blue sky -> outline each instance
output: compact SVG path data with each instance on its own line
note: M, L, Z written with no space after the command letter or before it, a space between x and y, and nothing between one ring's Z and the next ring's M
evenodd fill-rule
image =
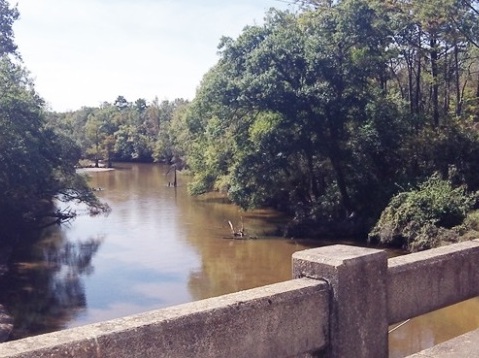
M113 102L118 95L122 95L130 102L142 97L150 101L157 97L161 100L179 98L192 99L203 75L218 61L217 46L222 35L236 37L246 25L261 24L265 13L271 7L295 10L286 3L278 0L255 0L233 1L206 0L200 1L182 0L9 0L12 4L18 2L21 18L14 24L15 37L25 65L29 69L36 84L36 89L52 109L57 111L74 110L84 106L97 106L104 101Z

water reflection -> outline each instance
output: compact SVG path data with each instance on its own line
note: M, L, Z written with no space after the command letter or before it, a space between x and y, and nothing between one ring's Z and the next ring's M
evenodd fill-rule
M474 298L464 302L435 311L412 319L403 326L393 332L389 336L390 358L398 358L403 357L430 347L476 329L479 327L479 316L477 313L479 305L479 298Z
M277 213L266 210L258 210L250 212L244 212L237 207L230 204L216 193L198 198L190 198L179 194L177 204L185 223L184 230L189 244L198 252L201 261L200 266L190 272L188 283L188 288L194 300L198 300L287 280L291 278L291 256L295 251L304 250L308 246L303 243L272 236L283 218ZM244 240L232 238L228 221L232 222L237 227L242 220L247 235L254 238Z
M9 339L17 339L36 334L59 330L65 327L67 323L86 308L87 304L83 282L83 277L93 273L92 259L100 247L102 240L97 238L91 238L84 241L73 242L67 239L62 231L57 227L52 227L47 230L44 237L32 248L24 248L14 251L12 259L13 264L9 269L8 273L0 277L0 301L14 318L14 329Z

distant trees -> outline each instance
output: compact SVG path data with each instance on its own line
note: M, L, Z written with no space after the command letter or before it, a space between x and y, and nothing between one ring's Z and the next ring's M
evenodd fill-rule
M122 161L140 161L144 162L157 161L171 162L181 159L175 157L172 143L168 142L170 134L170 122L174 116L176 111L187 104L186 100L179 99L172 101L165 100L160 102L155 98L150 104L143 98L138 99L134 102L130 102L122 96L118 96L113 103L104 102L100 107L83 108L76 111L64 113L47 113L48 122L56 125L66 135L76 142L82 150L82 157L93 160L97 166L100 161L104 161L110 167L113 160ZM85 128L81 131L75 130L77 128Z

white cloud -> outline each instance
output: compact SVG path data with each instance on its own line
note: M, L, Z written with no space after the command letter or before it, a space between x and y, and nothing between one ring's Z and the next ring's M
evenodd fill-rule
M78 0L74 1L54 0L18 0L21 18L15 25L16 40L27 67L35 78L38 91L55 110L77 109L83 105L97 105L104 101L113 101L119 94L131 101L141 97L151 100L155 97L173 99L179 97L191 99L203 75L217 60L217 45L221 36L237 36L245 26L261 22L268 7L287 7L284 3L273 0L255 0L232 2L207 0L200 2L189 1L143 0Z

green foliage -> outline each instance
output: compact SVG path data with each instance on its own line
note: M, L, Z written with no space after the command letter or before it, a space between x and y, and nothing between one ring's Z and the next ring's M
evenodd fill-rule
M181 120L175 120L175 124L169 125L173 118L178 117L181 111L188 106L188 102L181 99L160 102L156 98L150 103L141 98L132 103L128 102L123 96L118 96L113 104L105 102L99 107L83 108L76 111L65 113L48 113L47 118L49 125L56 128L75 142L80 146L82 158L87 158L98 163L102 161L109 166L113 160L122 161L140 161L144 162L159 161L178 161L177 164L183 160L180 148L182 144L175 139L176 133L181 137L181 129L175 130ZM178 148L173 150L173 145Z
M359 127L364 133L367 127L364 123L370 117L370 129L390 135L379 138L377 146L386 143L386 148L378 148L376 158L387 152L391 154L398 146L400 133L394 133L392 124L403 118L394 103L379 105L385 94L375 91L379 65L389 57L378 48L384 34L383 23L379 25L375 11L362 1L350 1L320 13L308 13L296 15L286 12L271 11L266 18L264 26L247 27L237 40L223 38L220 48L222 57L217 65L206 75L191 107L189 132L194 143L188 152L187 161L195 177L194 184L204 190L213 190L221 184L233 201L245 208L271 206L292 214L300 221L320 221L329 223L346 218L359 209L363 201L359 197L365 177L369 176L378 182L380 176L370 170L383 170L380 166L364 168L354 162L352 152L356 147L367 148L362 143L354 142ZM366 163L368 154L364 150L362 163ZM351 32L362 35L361 30L364 36L351 36Z
M163 101L159 109L161 126L159 128L154 146L153 156L154 160L167 163L175 163L179 169L185 166L186 157L185 157L191 141L189 134L187 120L188 117L189 103L182 100L178 100L173 103Z
M12 8L6 0L0 0L0 57L10 54L16 54L17 47L15 43L14 43L13 24L19 17L19 13L16 6Z
M11 211L17 213L27 209L30 197L39 195L42 187L47 185L50 178L49 171L51 166L49 163L51 147L42 145L46 141L46 136L50 134L45 132L42 127L41 110L41 103L30 90L30 83L26 86L21 83L25 75L22 69L15 65L7 58L3 57L0 62L0 187L2 191L0 198L0 205L5 213ZM37 175L31 175L32 164ZM47 153L47 158L42 154Z
M382 243L399 243L407 249L412 251L430 248L442 244L444 240L457 240L457 233L449 229L462 224L465 219L476 203L478 198L478 193L467 193L464 187L453 187L449 181L440 179L437 173L416 188L409 191L399 193L393 197L370 234L370 239L377 239ZM467 222L471 222L471 217Z
M432 128L428 126L417 132L415 136L410 138L406 146L409 157L414 166L409 169L409 177L419 176L418 169L427 175L439 170L443 178L450 178L456 185L461 184L466 184L469 190L474 191L479 189L479 179L477 175L479 168L479 134L475 127L475 124L466 122L454 122L447 126L440 128Z
M470 212L469 212L463 222L463 228L465 232L471 231L475 231L476 233L476 238L479 237L479 210L475 210Z
M192 143L186 148L187 163L194 175L193 192L198 193L223 187L234 202L245 208L271 206L292 214L298 227L306 223L334 231L343 226L347 232L370 227L401 185L419 183L437 170L456 185L467 185L470 191L477 189L477 130L445 116L452 114L461 115L461 77L468 89L459 66L470 62L465 43L475 38L469 26L474 22L468 6L450 1L439 11L431 11L434 7L418 3L386 3L378 1L345 0L336 2L313 3L299 14L270 10L263 25L246 27L237 39L223 38L219 46L221 57L217 65L205 76L191 107L185 128ZM446 219L454 221L452 212L433 224L449 225ZM423 237L430 235L435 227L421 227ZM451 69L449 73L438 73L441 68ZM454 55L446 56L448 49L454 49ZM438 21L428 24L431 16ZM422 61L425 56L430 58L429 62ZM426 87L432 92L426 96Z

